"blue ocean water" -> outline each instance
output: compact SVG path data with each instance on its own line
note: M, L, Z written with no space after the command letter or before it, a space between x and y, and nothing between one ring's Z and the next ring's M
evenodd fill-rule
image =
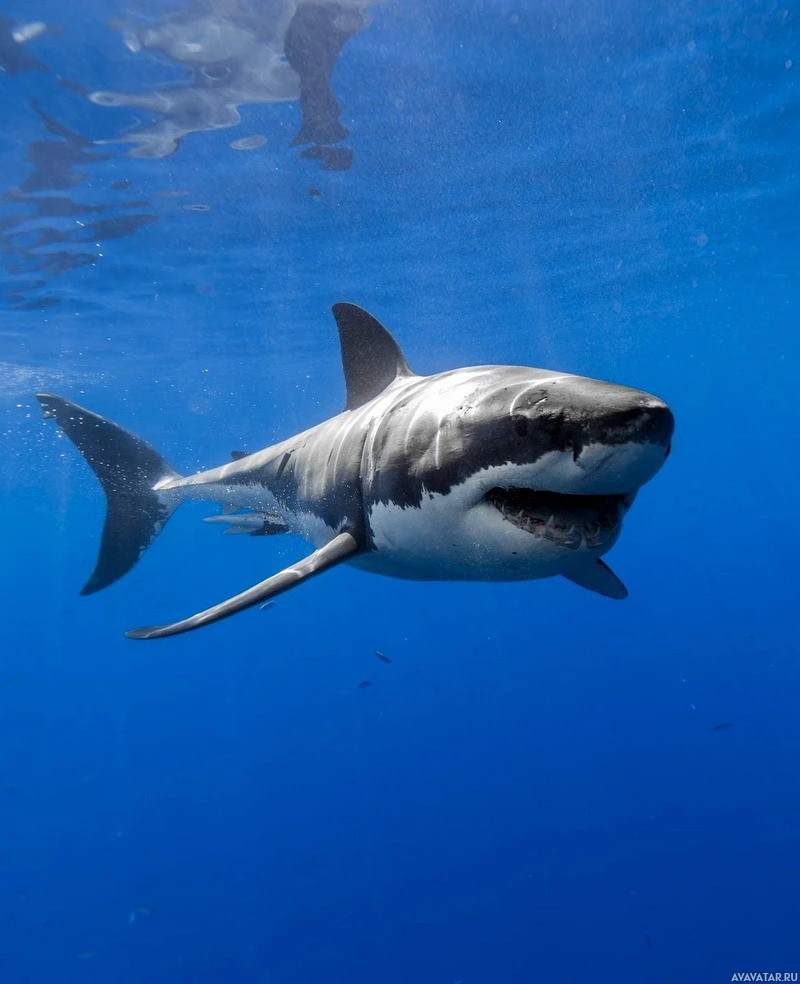
M782 1L486 0L322 4L207 0L191 4L6 2L0 12L0 176L3 643L0 658L0 976L4 984L218 984L525 984L538 981L705 984L749 972L800 973L800 839L796 528L800 94L798 5ZM77 597L95 562L105 504L93 474L32 397L56 391L142 435L187 474L278 441L339 412L345 393L330 304L345 299L367 307L394 333L418 373L489 362L541 366L627 383L666 398L677 417L672 457L639 497L608 560L631 591L619 604L557 579L509 584L407 583L340 567L259 609L183 637L144 644L123 638L126 628L180 618L254 584L309 552L299 538L222 537L202 503L185 504L132 573L103 593ZM301 68L302 94L282 55Z

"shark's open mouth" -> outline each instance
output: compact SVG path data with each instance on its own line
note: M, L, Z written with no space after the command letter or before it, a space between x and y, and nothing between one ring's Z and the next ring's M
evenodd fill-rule
M519 488L493 488L486 494L486 501L498 509L505 519L520 529L568 549L601 547L618 526L630 502L630 497L623 495L574 495Z

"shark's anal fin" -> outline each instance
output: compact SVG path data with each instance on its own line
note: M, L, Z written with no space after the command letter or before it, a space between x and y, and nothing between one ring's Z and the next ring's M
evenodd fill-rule
M600 559L582 561L570 568L569 572L564 572L563 576L577 585L600 595L617 600L622 600L628 597L628 592L625 586L609 567Z
M261 603L334 566L345 561L362 551L356 537L346 531L339 534L327 544L304 559L224 602L176 623L162 626L152 626L135 629L126 633L127 637L133 639L155 639L187 632L226 618L254 605Z

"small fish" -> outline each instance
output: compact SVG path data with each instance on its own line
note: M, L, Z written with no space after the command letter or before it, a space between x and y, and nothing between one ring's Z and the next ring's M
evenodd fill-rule
M721 722L715 725L714 725L712 730L717 731L728 729L732 727L732 722Z
M645 934L645 942L647 946L652 947L653 943L652 938L648 935L650 934Z
M368 687L372 685L372 681L370 680L364 680L357 685L358 689L363 689Z
M138 916L150 916L154 914L156 910L146 906L136 906L131 912L129 918L129 924L134 922Z
M88 98L90 93L90 90L82 84L60 76L56 76L56 81L69 91L80 96Z
M97 952L95 951L88 950L80 952L77 956L77 959L82 960L86 960L91 959L97 956Z
M185 210L199 212L207 212L211 211L211 206L206 204L196 203L182 205L181 207Z
M258 607L260 611L267 610L275 606L276 602L274 601L268 601Z
M317 188L311 186L308 190L309 195L313 198L317 199L321 197L321 191Z
M110 189L115 190L125 190L131 187L131 181L127 179L113 181L109 186Z
M43 22L38 21L25 24L15 29L12 33L13 40L20 44L34 39L40 36L48 30L48 25Z
M375 650L375 655L383 662L387 664L391 664L391 659L379 651Z

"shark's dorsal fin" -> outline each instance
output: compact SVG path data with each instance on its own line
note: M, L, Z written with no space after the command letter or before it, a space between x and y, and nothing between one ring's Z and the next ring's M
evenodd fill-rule
M338 327L347 393L346 410L356 409L376 397L398 378L414 375L408 366L400 348L389 332L368 312L354 304L342 302L333 304L332 311Z

